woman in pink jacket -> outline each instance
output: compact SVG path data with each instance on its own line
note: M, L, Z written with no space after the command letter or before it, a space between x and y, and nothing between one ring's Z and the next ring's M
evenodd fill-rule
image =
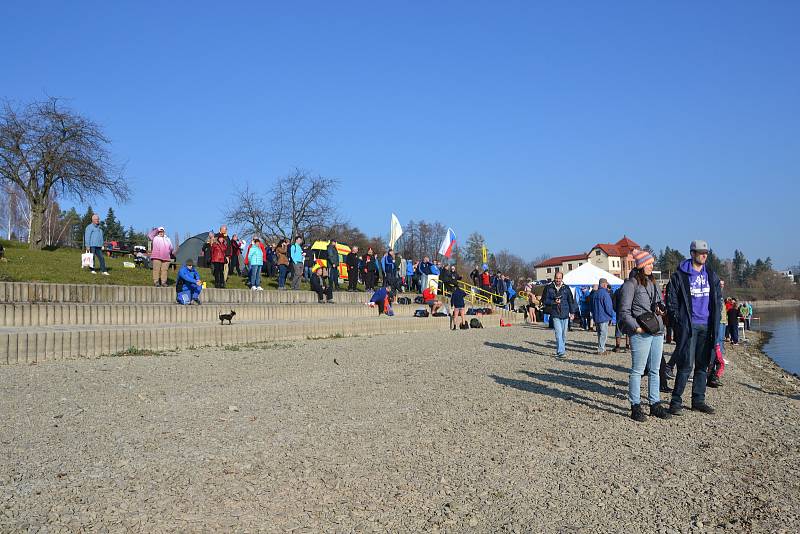
M168 269L172 259L174 248L170 238L166 235L164 227L159 227L148 235L152 241L151 261L154 285L157 287L167 287L167 279Z

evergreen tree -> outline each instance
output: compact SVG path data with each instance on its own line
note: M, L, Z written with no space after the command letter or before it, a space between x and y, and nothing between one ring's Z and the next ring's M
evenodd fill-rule
M733 273L731 273L735 281L738 286L743 286L745 281L749 264L743 252L742 252L737 249L734 253L733 264Z
M119 241L123 239L124 235L124 230L122 225L118 219L115 216L113 208L109 207L106 218L101 225L103 227L104 237L107 241L114 240Z
M67 245L80 247L82 244L83 234L85 227L82 227L82 218L78 213L74 206L62 214L62 219L67 226L67 231L65 232Z

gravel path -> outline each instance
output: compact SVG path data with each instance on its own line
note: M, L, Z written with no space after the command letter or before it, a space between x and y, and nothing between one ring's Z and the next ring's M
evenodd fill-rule
M709 392L709 401L719 409L715 416L690 413L667 422L653 419L639 425L627 418L627 354L593 355L591 334L571 332L567 359L556 360L549 330L517 326L460 332L438 332L273 344L257 348L194 350L160 356L137 356L60 362L0 368L0 531L78 531L405 532L409 531L540 532L796 532L800 530L800 388L795 378L784 378L753 345L729 352L725 386Z

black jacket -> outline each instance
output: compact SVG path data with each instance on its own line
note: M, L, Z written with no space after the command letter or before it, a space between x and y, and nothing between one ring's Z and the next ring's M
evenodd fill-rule
M676 346L674 359L678 362L685 362L688 358L692 329L691 319L692 311L692 301L689 288L689 275L679 269L671 276L667 293L667 308L670 325L673 327ZM720 280L717 274L706 267L710 289L709 300L709 314L707 335L710 341L709 345L711 349L708 354L696 355L695 365L709 365L718 333L720 318L720 297L721 293Z
M548 311L554 318L567 319L570 313L574 314L578 312L578 307L570 289L566 284L562 284L561 289L557 290L554 283L551 283L546 286L543 296L543 303ZM560 304L556 307L555 300L557 295L561 297Z

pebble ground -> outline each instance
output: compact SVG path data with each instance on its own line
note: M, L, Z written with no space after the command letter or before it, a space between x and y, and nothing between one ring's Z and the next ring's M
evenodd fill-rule
M567 357L556 360L551 331L538 327L518 327L336 339L70 361L0 368L0 532L716 532L800 532L800 386L760 353L756 343L731 349L723 387L708 393L717 415L690 413L666 422L652 418L640 425L630 420L627 393L629 354L595 355L592 333L570 332Z

